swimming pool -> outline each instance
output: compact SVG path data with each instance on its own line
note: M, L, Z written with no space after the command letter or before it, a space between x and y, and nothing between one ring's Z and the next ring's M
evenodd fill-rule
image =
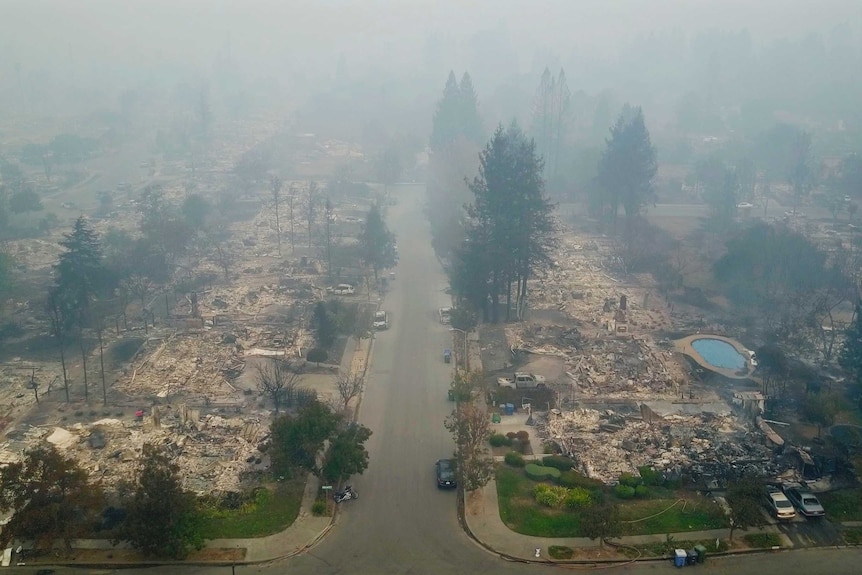
M746 364L746 357L739 353L734 346L722 340L710 338L699 338L691 341L691 346L701 357L705 362L712 366L725 369L740 370L745 368Z

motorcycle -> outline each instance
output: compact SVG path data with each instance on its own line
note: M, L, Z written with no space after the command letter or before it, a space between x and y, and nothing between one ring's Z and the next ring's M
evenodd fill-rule
M345 501L358 499L358 495L353 489L351 485L347 485L343 491L338 491L334 493L333 498L336 503L340 503Z

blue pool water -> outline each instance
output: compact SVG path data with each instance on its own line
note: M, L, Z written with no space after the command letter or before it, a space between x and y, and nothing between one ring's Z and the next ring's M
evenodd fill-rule
M746 364L746 358L741 354L730 344L722 340L707 338L701 338L692 341L691 344L695 351L709 364L715 367L738 370L743 369Z

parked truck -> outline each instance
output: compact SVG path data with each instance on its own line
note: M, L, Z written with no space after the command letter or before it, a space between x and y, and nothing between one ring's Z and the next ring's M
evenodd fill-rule
M546 380L543 376L530 373L518 372L515 372L512 377L498 377L497 382L500 387L506 387L515 389L536 388L542 388L546 386Z

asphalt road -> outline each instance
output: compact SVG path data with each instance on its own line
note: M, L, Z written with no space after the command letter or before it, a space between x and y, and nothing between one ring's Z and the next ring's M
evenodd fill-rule
M451 366L442 362L442 349L451 345L451 334L435 318L435 309L447 302L445 279L430 246L430 234L421 212L422 188L406 189L399 205L390 209L388 220L398 239L401 262L396 270L397 278L381 307L391 313L391 330L378 334L359 420L374 432L369 442L370 467L352 482L360 499L343 504L337 525L323 541L304 555L266 565L234 568L237 575L289 573L293 575L358 574L504 574L557 571L555 567L507 562L489 553L467 538L457 523L455 493L436 489L433 461L450 455L454 447L442 421L452 408L446 397ZM858 573L862 558L862 548L806 550L709 559L706 564L695 567L698 573L733 573L741 575L785 575L792 573L841 575ZM233 573L230 567L180 567L122 570L126 573L209 575ZM604 573L676 573L669 561L632 564L601 569ZM63 570L62 573L108 573L112 571Z

